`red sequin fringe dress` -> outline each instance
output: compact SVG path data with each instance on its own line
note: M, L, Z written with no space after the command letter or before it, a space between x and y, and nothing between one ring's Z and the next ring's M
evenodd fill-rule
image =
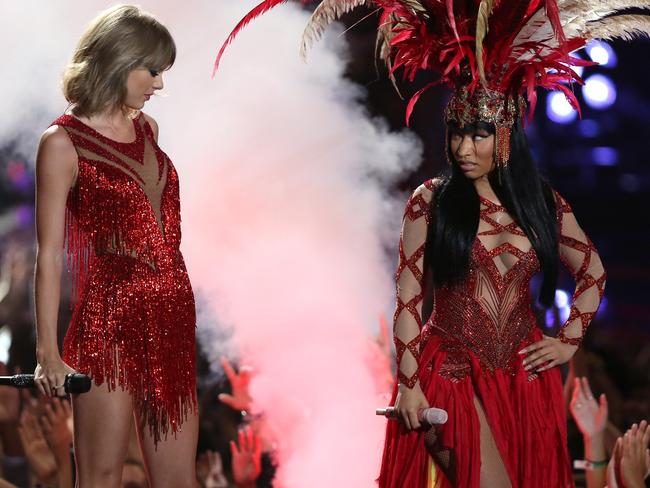
M156 442L169 432L176 433L187 415L197 411L195 384L195 305L193 293L179 245L181 237L178 175L169 158L157 145L151 128L141 113L133 122L137 139L130 143L117 142L105 137L73 116L65 115L52 122L66 130L78 154L78 178L68 197L66 211L66 240L69 268L73 274L75 302L71 321L64 342L63 359L74 369L91 375L96 385L107 382L111 390L119 386L130 392Z
M539 263L527 237L502 206L481 197L479 229L473 245L469 274L461 286L435 290L433 313L426 324L422 325L423 259L434 181L430 180L417 189L407 203L400 243L400 259L397 275L397 304L394 327L399 382L411 387L418 383L431 406L445 409L449 415L448 423L427 432L407 432L399 422L388 421L379 483L381 487L407 488L442 487L479 488L483 446L492 444L495 455L490 463L503 469L513 488L561 488L573 486L566 436L566 419L560 371L557 367L537 374L525 371L518 351L543 337L532 310L528 283L539 268ZM556 192L560 258L577 281L570 314L558 337L565 343L579 344L591 319L599 306L605 283L605 273L595 247L579 227L569 204Z

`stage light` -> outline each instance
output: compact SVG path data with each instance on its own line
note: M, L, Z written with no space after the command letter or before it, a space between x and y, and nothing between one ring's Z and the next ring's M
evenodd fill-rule
M617 57L614 51L610 45L601 41L591 41L586 47L587 52L592 61L599 63L599 65L607 67L615 67L617 64Z
M545 315L545 324L547 328L551 328L554 326L555 322L555 318L553 309L550 308L546 310Z
M559 308L566 307L569 303L569 294L565 291L561 289L557 289L555 293L555 305Z
M577 113L566 99L565 95L561 92L557 91L549 94L547 98L547 114L550 119L558 123L567 124L573 121L577 117Z
M590 106L597 109L604 109L609 107L616 101L616 89L614 83L607 77L596 73L585 80L585 84L582 88L582 92L586 102Z
M593 138L599 136L601 132L600 124L596 121L591 119L582 119L578 125L578 130L583 137Z
M618 164L619 160L619 154L617 149L610 147L594 147L591 152L593 161L596 165L603 166L614 166Z

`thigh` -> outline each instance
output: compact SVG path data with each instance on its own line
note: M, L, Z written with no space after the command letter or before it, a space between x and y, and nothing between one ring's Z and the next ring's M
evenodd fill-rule
M479 400L475 396L474 403L480 426L480 454L481 458L480 483L480 488L511 488L511 483L508 474L492 433L486 416L483 408Z
M167 437L163 437L156 445L147 425L141 421L142 417L141 413L136 410L134 413L138 436L143 455L145 467L151 488L193 488L198 487L195 470L198 435L198 415L191 412L181 426L181 430L175 435L170 433Z
M89 487L119 486L122 468L127 452L133 422L132 415L132 401L129 393L118 388L110 392L105 382L102 386L93 385L88 393L73 396L74 445L75 459L77 468L78 486L82 488Z

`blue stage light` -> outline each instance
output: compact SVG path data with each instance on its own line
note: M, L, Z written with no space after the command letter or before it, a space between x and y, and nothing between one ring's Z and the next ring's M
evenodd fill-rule
M555 92L551 92L547 97L547 105L546 109L548 117L552 120L558 123L565 124L569 123L576 119L577 113L571 106L562 92L557 91Z
M555 293L555 305L559 308L566 307L569 303L569 293L561 289L557 289Z
M586 47L587 52L592 61L599 63L600 66L611 67L615 67L617 64L617 57L614 51L610 45L601 41L591 41Z
M586 102L590 106L597 109L604 109L609 107L615 102L617 95L614 83L606 76L598 74L594 74L585 80L585 84L582 88L582 92Z
M592 138L597 137L601 134L601 129L600 124L596 121L592 119L582 119L578 125L578 130L583 137Z
M603 166L614 166L618 164L619 160L619 153L617 149L610 147L596 147L591 150L593 160L596 165Z

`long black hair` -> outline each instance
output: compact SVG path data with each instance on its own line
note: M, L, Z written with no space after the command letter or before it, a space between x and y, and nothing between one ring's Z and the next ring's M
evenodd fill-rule
M497 166L488 176L492 188L500 201L528 238L537 255L543 276L538 301L545 306L550 306L554 298L558 275L558 233L555 202L551 187L540 175L533 160L524 131L518 120L511 131L509 163L504 167ZM452 286L461 282L468 273L472 246L477 233L480 215L480 201L473 182L465 176L457 164L453 163L435 190L430 209L431 215L424 260L425 272L433 278L433 287ZM494 125L479 123L462 131L484 129L491 134L495 133ZM446 142L449 161L454 161L450 145L451 129Z

